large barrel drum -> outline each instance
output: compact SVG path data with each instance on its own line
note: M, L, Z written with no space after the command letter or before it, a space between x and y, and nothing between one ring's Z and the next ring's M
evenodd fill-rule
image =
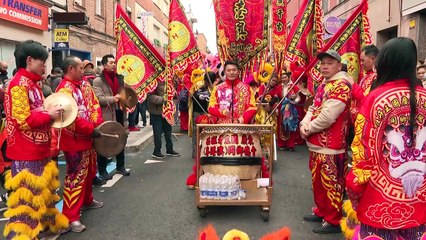
M228 175L238 175L240 179L254 179L260 170L262 158L262 150L260 140L260 135L256 128L249 127L235 126L230 125L229 127L205 127L200 134L201 145L200 162L202 169L205 173Z

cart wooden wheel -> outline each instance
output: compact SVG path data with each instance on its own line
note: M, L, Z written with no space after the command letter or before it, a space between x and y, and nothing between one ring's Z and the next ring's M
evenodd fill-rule
M264 206L261 210L261 215L262 219L266 222L269 221L269 208L265 207Z
M208 210L204 207L197 207L199 212L200 217L205 218L207 216Z

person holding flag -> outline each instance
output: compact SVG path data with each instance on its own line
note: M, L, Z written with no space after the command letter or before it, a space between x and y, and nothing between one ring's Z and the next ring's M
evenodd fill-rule
M343 194L345 186L345 178L347 169L346 158L346 136L349 117L349 108L351 96L351 88L350 84L346 78L347 75L341 71L342 66L341 57L334 49L319 53L317 57L320 62L320 70L324 80L322 84L317 88L313 105L311 105L305 117L300 124L300 133L302 138L306 139L310 152L310 160L309 165L312 175L312 186L316 207L312 208L312 214L303 217L304 221L315 222L322 222L321 227L312 229L316 233L323 234L336 233L341 232L339 224L342 217L342 208Z

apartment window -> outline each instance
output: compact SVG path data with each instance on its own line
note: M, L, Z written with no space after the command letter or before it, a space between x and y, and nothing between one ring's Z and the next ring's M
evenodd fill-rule
M102 0L96 0L96 14L100 16L103 16L103 7L104 1Z
M163 43L166 44L167 44L168 40L168 33L167 32L163 32Z
M160 28L156 25L154 23L153 27L154 26L155 35L155 39L158 39L159 41L160 35Z

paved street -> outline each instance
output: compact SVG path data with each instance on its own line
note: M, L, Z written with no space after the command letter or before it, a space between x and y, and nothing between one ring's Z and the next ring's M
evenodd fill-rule
M191 144L189 138L185 135L179 135L173 139L176 151L180 152L182 156L177 158L170 157L159 163L143 164L148 160L153 160L151 156L154 144L150 143L138 153L128 153L126 159L127 167L131 169L131 176L121 178L110 187L94 187L95 198L106 203L102 209L85 211L80 221L88 227L84 233L68 233L58 239L101 240L118 239L122 240L129 239L157 240L174 239L195 239L198 229L212 222L221 237L230 229L236 228L248 233L252 239L258 239L264 234L287 225L291 228L293 235L292 239L325 239L343 239L342 235L335 235L323 236L312 233L312 228L319 224L303 222L302 216L307 213L312 205L312 196L310 188L310 177L307 165L308 153L306 147L298 147L295 152L279 152L279 160L274 166L274 186L273 201L269 222L265 222L261 219L258 207L220 207L210 208L208 216L204 218L199 217L195 204L194 191L187 190L185 184L186 175L190 172L193 163L190 157ZM60 165L61 174L65 169L65 164ZM108 170L113 171L115 166L111 165ZM116 179L122 175L115 175ZM4 220L0 226L4 227Z

